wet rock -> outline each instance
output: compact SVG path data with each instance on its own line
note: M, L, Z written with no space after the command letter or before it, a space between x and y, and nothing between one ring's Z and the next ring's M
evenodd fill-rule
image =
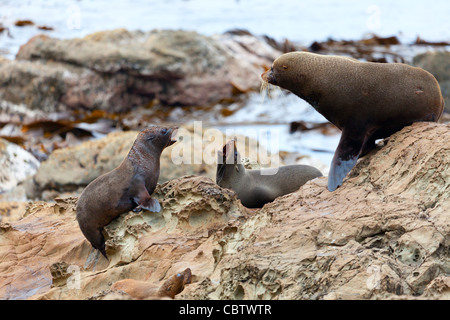
M0 194L14 187L19 183L23 181L27 178L35 174L39 167L39 161L32 155L19 146L0 138Z
M243 207L231 190L223 189L206 177L184 176L159 185L154 193L164 208L159 214L146 211L124 213L105 228L107 250L110 261L98 256L81 233L75 219L76 198L60 199L55 203L35 202L29 205L20 221L0 225L0 297L4 299L130 299L131 295L111 292L111 286L118 281L132 279L159 288L175 274L188 268L192 271L192 281L174 299L447 299L449 291L450 209L449 189L450 125L431 123L416 123L395 134L357 164L340 188L331 194L326 187L327 177L311 180L294 193L280 197L258 210L249 210Z
M207 37L194 32L167 30L154 30L149 32L118 30L98 32L79 39L70 39L60 40L43 35L35 36L21 47L14 61L0 60L0 99L16 103L25 103L30 109L39 109L48 111L101 109L110 112L121 112L128 111L134 106L147 106L157 99L164 105L188 106L195 105L210 105L232 97L238 92L258 89L260 85L260 74L280 53L269 46L262 40L250 35L234 35L226 34L213 37Z
M445 100L445 106L444 111L450 114L450 52L446 51L437 51L433 52L428 52L415 56L413 60L413 65L422 68L428 71L434 75L439 83L441 90L443 96Z

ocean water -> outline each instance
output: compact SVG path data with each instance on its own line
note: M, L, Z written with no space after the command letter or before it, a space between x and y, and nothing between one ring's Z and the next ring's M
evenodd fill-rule
M287 0L279 1L245 0L77 0L0 0L0 23L10 29L11 39L6 33L0 34L0 48L7 57L13 57L21 44L25 43L30 37L42 32L37 26L54 27L54 31L43 31L48 35L60 38L81 37L96 31L119 28L146 30L160 28L193 30L209 35L237 28L246 29L257 35L267 35L281 40L285 38L305 44L309 44L316 40L325 40L329 37L337 39L358 39L367 34L375 33L381 36L397 35L402 41L411 42L418 36L431 41L450 41L450 3L446 0L413 1L401 0L392 1L388 0ZM24 27L15 27L13 22L25 19L33 20L36 26Z
M396 35L403 43L413 43L417 36L429 41L450 41L450 2L446 0L412 1L368 0L351 1L347 0L293 0L273 1L251 0L42 0L0 0L0 23L10 31L0 33L0 55L13 60L20 46L33 36L43 33L53 37L64 38L82 37L96 31L119 28L125 28L129 30L175 29L192 30L208 35L224 32L233 29L246 29L256 35L267 35L278 40L287 39L306 45L329 38L340 39L359 39L373 33L382 36ZM317 158L329 165L340 136L324 136L314 132L290 134L288 124L292 121L302 121L322 122L326 120L307 104L293 95L284 94L269 100L262 101L258 95L251 96L246 105L241 107L230 117L223 119L219 127L224 130L232 128L249 132L278 132L280 150L301 152ZM19 27L13 26L16 20L33 20L34 26ZM52 31L39 31L38 26L52 27Z

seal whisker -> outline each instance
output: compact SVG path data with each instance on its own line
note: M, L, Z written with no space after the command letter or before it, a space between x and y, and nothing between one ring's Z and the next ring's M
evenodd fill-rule
M263 104L264 102L266 97L268 97L270 100L273 96L272 93L274 89L274 88L278 88L269 83L269 82L265 80L261 82L260 93L262 100Z

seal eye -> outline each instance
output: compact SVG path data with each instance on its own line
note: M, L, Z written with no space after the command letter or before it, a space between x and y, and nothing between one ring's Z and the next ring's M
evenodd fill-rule
M154 140L155 136L156 135L152 134L146 139L149 140Z
M163 134L167 133L167 128L163 128L161 131L162 135Z
M289 68L285 65L284 65L281 67L285 70L287 70Z

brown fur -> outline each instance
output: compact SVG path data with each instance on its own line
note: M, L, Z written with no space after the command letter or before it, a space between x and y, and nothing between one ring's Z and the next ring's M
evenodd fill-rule
M386 137L406 126L418 121L437 121L442 114L444 105L438 82L430 73L422 69L403 64L389 64L362 62L344 57L319 55L305 52L291 52L281 56L274 61L272 68L262 75L263 80L271 84L279 86L292 92L309 103L328 120L342 130L341 140L334 156L330 171L328 188L331 192L336 189L356 162L357 158L367 153L375 147L375 140Z
M171 139L174 129L161 127L153 127L139 133L128 155L117 168L97 178L86 187L78 199L76 216L81 230L89 242L106 257L105 246L105 241L102 233L103 227L107 225L121 214L134 209L145 209L158 212L160 208L158 201L150 197L156 187L159 176L160 165L159 161L162 150L167 146L173 143Z

